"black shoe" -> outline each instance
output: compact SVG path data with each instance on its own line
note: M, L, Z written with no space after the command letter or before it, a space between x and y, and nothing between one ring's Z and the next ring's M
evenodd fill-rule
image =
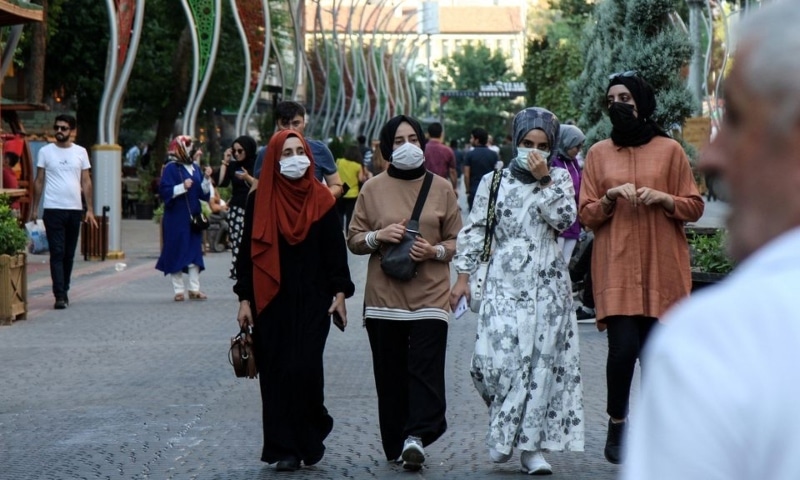
M69 305L69 299L67 294L65 293L63 297L64 301L65 302L68 307Z
M54 305L54 309L66 309L68 304L65 300L64 298L57 298Z
M590 311L583 307L576 309L576 319L579 320L583 320L594 319L596 315L595 315L594 311Z
M607 438L604 451L605 458L612 464L620 464L622 461L621 457L622 447L622 440L626 422L616 423L612 422L609 418Z
M283 472L292 472L298 470L300 467L300 462L298 458L294 457L288 457L288 458L278 461L276 465L276 471Z
M320 462L324 455L324 452L321 453L312 455L303 459L303 464L306 466L311 466L316 464Z

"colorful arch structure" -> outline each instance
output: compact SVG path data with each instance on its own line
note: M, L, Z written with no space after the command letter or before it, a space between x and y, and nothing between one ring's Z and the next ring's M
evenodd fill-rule
M245 69L242 99L237 114L235 128L237 135L245 134L251 117L254 111L267 75L270 48L272 39L271 22L268 0L230 0L238 30L241 38L245 55Z
M318 137L324 138L352 133L363 133L369 138L374 138L385 121L397 114L416 112L418 97L410 69L422 43L420 16L423 10L412 10L395 13L396 5L388 0L351 0L331 3L315 2L316 7L306 15L306 24L310 29L308 47L311 57L308 63L311 116L308 123Z
M193 66L189 97L184 112L182 131L186 135L194 135L196 128L196 121L199 109L210 81L217 53L221 20L221 0L181 0L191 28L191 33L193 49Z

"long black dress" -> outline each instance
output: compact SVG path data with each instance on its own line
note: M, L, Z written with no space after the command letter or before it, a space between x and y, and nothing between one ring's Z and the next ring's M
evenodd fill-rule
M349 298L354 292L347 260L347 251L340 220L332 207L321 219L311 226L306 238L297 245L290 245L279 234L279 249L281 280L279 291L262 312L254 312L254 342L262 399L264 443L261 460L270 464L294 456L309 466L322 459L325 448L323 442L332 429L333 421L324 405L323 353L331 322L327 312L335 293L342 292ZM254 194L250 194L247 201L243 239L237 262L238 277L234 289L240 300L247 299L255 310L251 246Z

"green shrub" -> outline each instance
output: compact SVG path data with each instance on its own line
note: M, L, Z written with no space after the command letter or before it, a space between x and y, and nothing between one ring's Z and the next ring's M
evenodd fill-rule
M726 233L724 229L718 229L712 234L690 233L688 237L691 257L691 265L693 270L708 273L719 273L726 274L730 272L735 266L731 258L728 256L726 248Z
M27 244L27 236L24 230L19 226L18 219L12 215L12 210L10 207L10 202L7 196L0 196L0 254L13 255L25 249Z

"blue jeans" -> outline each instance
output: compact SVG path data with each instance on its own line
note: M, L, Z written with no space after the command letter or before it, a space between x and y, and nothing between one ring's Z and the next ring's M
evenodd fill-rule
M50 251L50 267L53 293L56 299L65 298L69 290L71 273L73 268L74 258L80 231L83 214L81 210L44 209L42 219L44 223Z

